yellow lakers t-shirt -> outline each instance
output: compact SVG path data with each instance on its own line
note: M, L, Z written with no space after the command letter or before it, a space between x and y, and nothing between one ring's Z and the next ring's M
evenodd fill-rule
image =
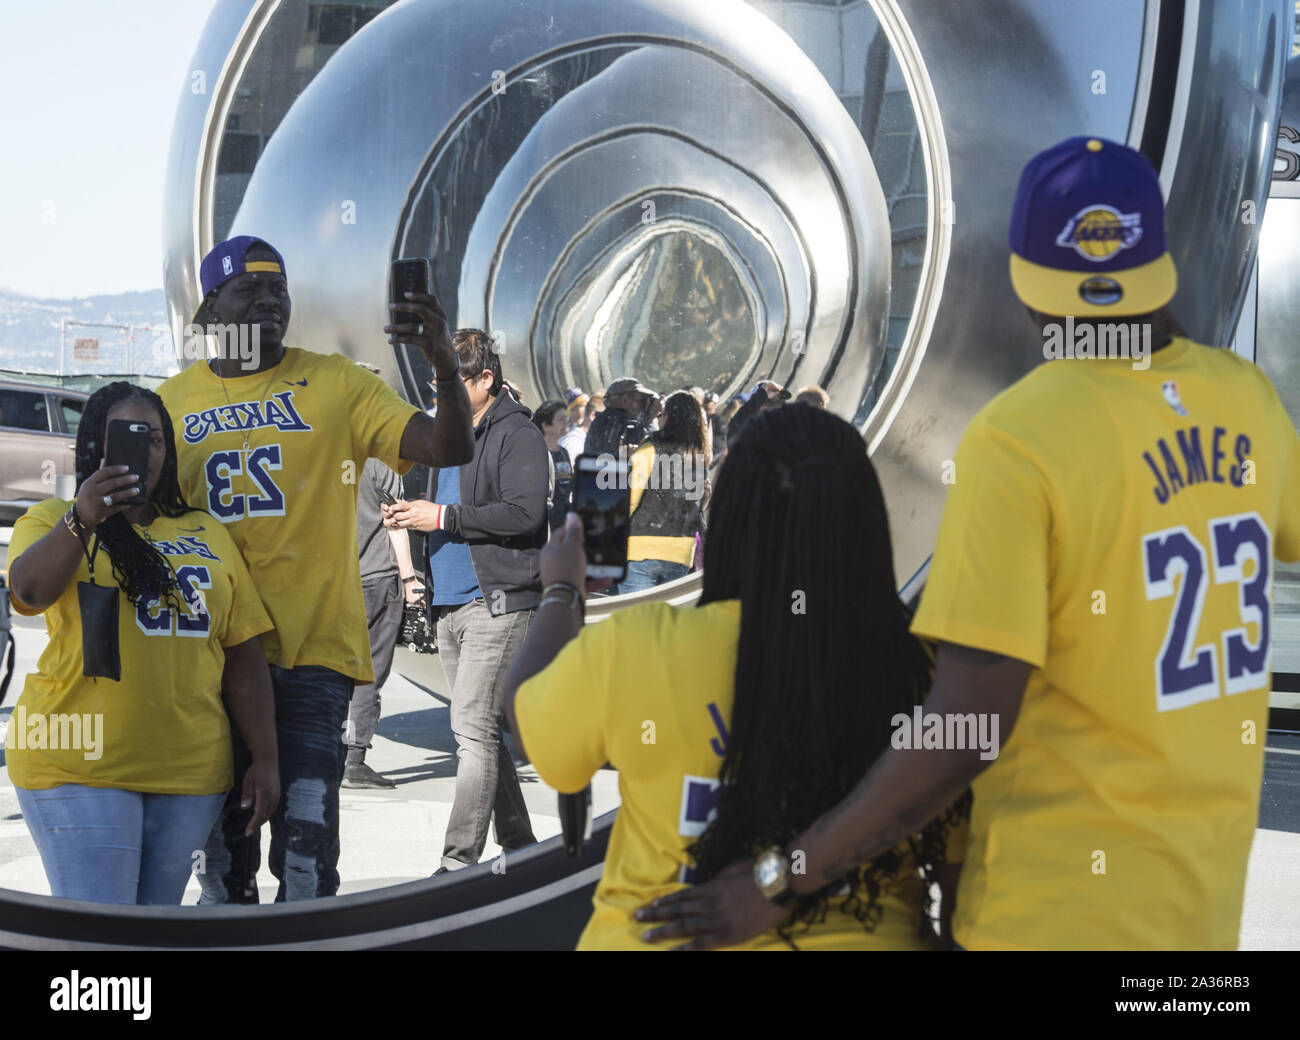
M1146 371L1125 360L1061 360L1043 364L977 414L962 440L925 592L912 629L928 637L998 653L1034 664L1018 720L996 761L975 782L971 834L954 917L954 938L968 948L1236 948L1248 855L1258 814L1268 696L1272 560L1300 558L1300 444L1275 391L1257 367L1227 351L1178 340L1152 355Z
M288 348L274 370L222 380L206 363L196 363L164 382L158 390L172 419L178 452L180 485L187 501L205 508L227 528L242 553L275 628L263 639L269 663L286 668L310 665L327 667L363 683L374 680L358 563L355 520L357 486L366 458L376 457L401 475L412 466L400 458L401 436L416 408L402 400L385 382L344 357Z
M683 887L692 863L686 851L705 830L716 801L732 705L740 613L739 601L725 601L694 608L675 608L660 602L629 607L581 631L546 669L519 687L515 709L525 749L542 779L561 792L579 792L606 761L617 768L621 801L594 901L594 913L580 939L579 949L668 949L674 943L644 944L639 937L649 926L632 919L636 908ZM911 857L881 895L882 919L872 933L832 904L825 921L806 932L796 925L792 936L800 949L925 949L918 933L922 892ZM790 949L774 932L744 945L749 949Z
M5 755L11 781L22 789L46 789L66 783L166 794L207 795L227 791L233 783L229 722L220 696L225 650L271 629L242 558L226 530L206 513L196 510L177 518L159 516L147 527L135 527L162 553L191 599L183 612L155 600L136 608L119 589L118 628L121 680L83 676L82 637L77 583L91 580L84 553L72 583L44 613L49 639L8 723ZM32 507L14 526L10 547L10 564L62 522L71 502L51 498ZM111 559L102 544L95 556L94 584L114 587ZM29 616L40 614L10 595L16 612Z

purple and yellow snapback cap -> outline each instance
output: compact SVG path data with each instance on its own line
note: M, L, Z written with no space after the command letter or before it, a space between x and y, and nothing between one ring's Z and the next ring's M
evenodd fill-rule
M1045 314L1099 317L1141 314L1156 310L1172 299L1177 287L1176 271L1166 243L1163 199L1156 171L1141 153L1118 143L1094 137L1073 137L1036 155L1023 170L1013 206L1009 234L1011 279L1015 292L1026 305Z
M265 272L285 274L285 266L282 255L265 240L252 236L243 235L225 240L215 245L202 260L200 267L201 292L204 298L231 278L249 272ZM246 257L249 249L255 245L263 246L273 254L276 259L247 261ZM193 322L199 325L203 309L201 304Z

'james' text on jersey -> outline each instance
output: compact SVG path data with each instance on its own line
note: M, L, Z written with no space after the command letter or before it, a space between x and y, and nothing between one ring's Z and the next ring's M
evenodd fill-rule
M1194 425L1176 431L1177 455L1164 438L1158 438L1152 448L1141 455L1156 479L1153 492L1158 503L1163 504L1185 487L1205 482L1226 483L1238 488L1253 482L1245 476L1251 444L1250 438L1244 432L1232 438L1232 452L1236 462L1224 467L1228 431L1223 427L1216 426L1204 442L1210 447L1210 462L1207 468L1200 426Z

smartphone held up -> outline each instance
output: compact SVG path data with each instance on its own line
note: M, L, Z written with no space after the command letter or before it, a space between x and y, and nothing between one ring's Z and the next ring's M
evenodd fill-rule
M428 294L430 290L431 276L429 260L424 258L408 258L394 261L391 266L390 299L393 304L400 304L406 302L405 293ZM399 309L391 315L392 324L420 323L420 316L413 312Z
M630 523L630 491L627 462L608 455L582 454L575 462L574 508L582 520L584 550L587 560L586 577L594 579L611 578L618 582L626 577Z
M143 494L148 475L151 433L149 423L122 419L111 419L107 424L105 466L128 466L130 472L139 478L139 486Z

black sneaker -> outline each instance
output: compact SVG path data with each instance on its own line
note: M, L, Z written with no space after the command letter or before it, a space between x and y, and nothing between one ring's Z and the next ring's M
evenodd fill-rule
M394 781L376 772L364 762L346 764L341 786L345 788L364 789L394 789L396 785Z

